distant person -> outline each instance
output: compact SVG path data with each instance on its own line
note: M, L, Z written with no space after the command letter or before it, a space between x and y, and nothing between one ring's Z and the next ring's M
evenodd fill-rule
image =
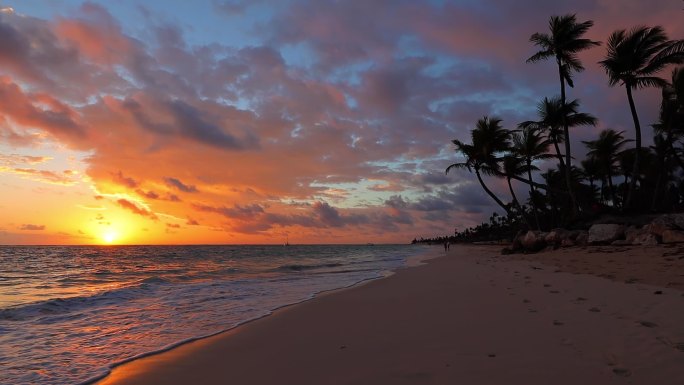
M446 253L448 250L448 246L449 248L448 242L445 242L444 245L444 249Z
M446 243L446 247L447 251L450 250L450 243L448 240Z

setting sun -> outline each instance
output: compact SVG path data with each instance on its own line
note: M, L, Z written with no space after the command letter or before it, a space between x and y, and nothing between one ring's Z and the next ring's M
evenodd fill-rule
M115 242L118 237L118 235L116 232L112 231L108 231L104 233L103 233L101 237L104 242L105 243L110 244Z

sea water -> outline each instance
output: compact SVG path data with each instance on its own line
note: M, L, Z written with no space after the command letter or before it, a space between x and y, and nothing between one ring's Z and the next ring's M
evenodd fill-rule
M167 349L184 342L221 332L253 319L261 317L280 307L309 299L319 292L350 286L363 281L380 277L407 264L410 258L425 250L420 246L390 245L356 245L249 246L0 246L0 384L76 384L90 382L107 374L112 366L150 353Z

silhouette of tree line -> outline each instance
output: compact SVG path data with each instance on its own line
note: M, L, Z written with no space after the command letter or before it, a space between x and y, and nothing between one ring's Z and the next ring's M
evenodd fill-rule
M567 100L566 86L574 87L573 74L585 69L576 54L602 44L582 37L593 25L593 21L578 22L575 15L551 16L549 23L549 33L535 33L529 39L539 50L526 61L532 63L554 58L558 69L560 96L546 97L538 103L536 120L522 122L514 129L505 129L500 118L485 116L478 120L468 142L452 141L464 161L447 166L446 173L454 169L466 169L475 175L484 191L505 211L505 216L492 215L489 222L446 236L423 241L471 241L501 238L523 229L549 229L555 227L577 227L601 213L632 215L649 212L667 212L683 210L684 201L684 67L674 67L668 80L656 76L664 70L684 63L684 40L670 40L662 27L641 26L613 32L607 40L605 58L598 63L606 72L610 86L624 86L634 127L634 139L625 138L625 132L608 128L601 131L596 139L582 142L587 150L586 157L576 165L571 157L570 130L574 127L597 124L598 118L580 111L579 100ZM662 91L659 120L653 124L653 146L643 147L641 126L632 91L647 87L659 87ZM482 179L483 175L506 178L512 200L507 203L491 191ZM514 192L512 181L528 184L529 190L526 201L521 202ZM541 173L536 164L543 159L557 159L556 168ZM532 173L539 173L544 182L536 182Z

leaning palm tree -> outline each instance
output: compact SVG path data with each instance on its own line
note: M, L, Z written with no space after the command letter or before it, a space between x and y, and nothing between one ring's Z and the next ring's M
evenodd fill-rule
M502 171L506 178L510 193L512 198L512 202L514 206L520 214L522 218L529 227L531 227L528 220L524 209L520 204L511 183L513 176L519 177L527 172L528 168L525 161L520 157L511 154L507 154L502 159Z
M605 59L598 63L606 70L611 87L622 83L625 87L635 129L635 153L633 170L640 170L641 148L641 128L632 93L634 88L657 87L662 87L666 85L665 81L655 75L668 65L684 62L684 40L669 40L662 27L658 26L654 27L638 26L629 31L623 30L616 30L610 35L607 46L607 54ZM634 172L630 183L625 208L628 209L632 207L639 172Z
M527 60L527 62L535 62L548 59L552 57L556 59L559 74L561 97L561 105L565 105L566 97L565 85L574 86L572 79L572 71L579 72L585 69L577 56L579 52L601 44L595 41L581 37L593 26L593 21L589 20L578 24L575 14L561 16L552 16L549 21L550 34L542 33L534 33L529 40L541 49ZM564 122L563 127L564 133L565 153L567 169L571 169L571 155L569 131L567 122ZM573 206L576 210L577 206L572 187L572 181L570 173L566 172L565 178L568 191L573 202Z
M535 189L532 183L532 171L538 168L533 165L533 161L551 158L553 155L549 154L548 150L551 144L550 140L546 139L540 134L538 130L531 127L527 127L513 134L513 153L524 159L528 178L530 182L530 197L535 196ZM535 220L538 230L540 226L537 207L533 204L533 211Z
M446 171L447 175L451 169L460 168L465 168L471 172L474 170L480 184L487 194L509 215L511 214L509 207L505 204L487 187L482 178L481 174L500 177L501 173L498 155L506 151L510 148L510 133L501 127L501 119L495 118L490 118L486 116L478 120L475 129L471 130L471 143L465 143L458 140L451 141L455 146L456 151L461 153L464 157L466 161L459 163L455 163L447 167Z
M601 167L601 171L605 173L608 184L612 202L614 206L617 206L617 200L612 180L616 162L623 146L632 140L624 139L624 131L618 132L611 129L606 129L600 132L598 139L591 141L583 141L589 151L586 155L590 158L595 158Z

